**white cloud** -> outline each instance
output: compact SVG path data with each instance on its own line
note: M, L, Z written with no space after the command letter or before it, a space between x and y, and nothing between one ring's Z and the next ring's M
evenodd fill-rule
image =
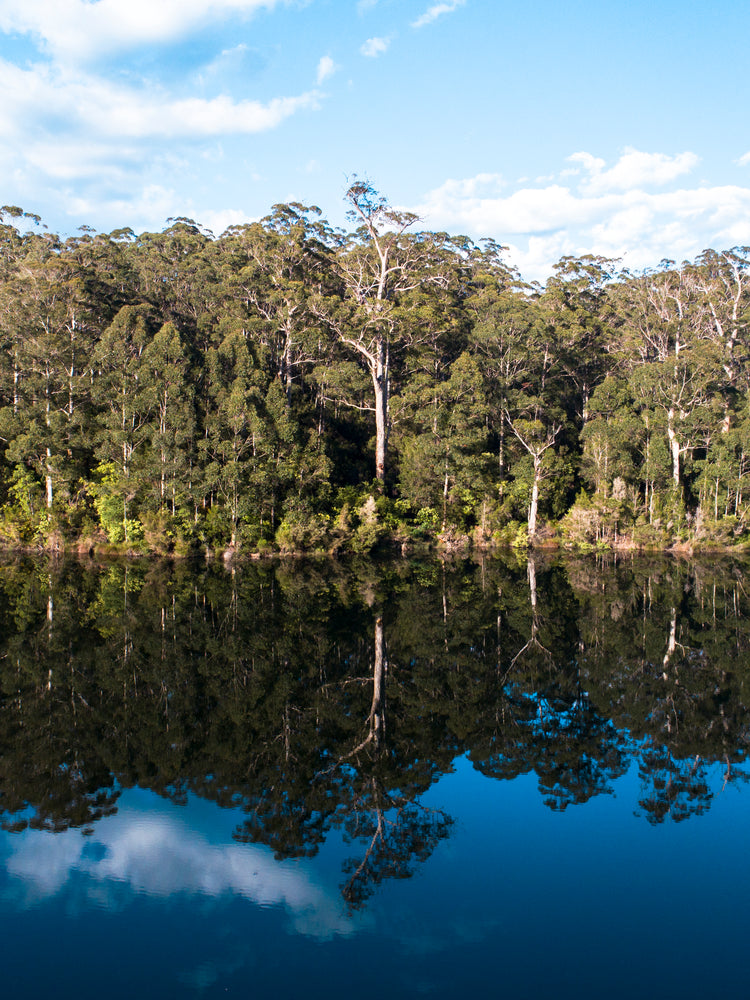
M427 194L420 205L412 206L428 226L464 232L476 238L490 236L510 246L513 261L526 279L545 280L555 262L564 254L593 253L622 260L633 270L655 265L664 257L680 260L694 257L707 247L718 249L750 243L750 187L697 185L674 187L675 182L698 162L692 152L671 156L626 150L612 167L588 153L577 153L568 158L577 168L561 170L557 179L519 183L513 191L496 174L481 174L465 179L451 179Z
M35 135L45 131L54 134L61 129L68 135L81 131L89 134L93 130L99 140L103 137L115 137L125 141L144 138L201 137L235 133L254 133L272 129L299 110L317 108L320 94L313 91L294 96L273 98L266 103L249 100L235 101L225 95L210 99L197 98L175 99L157 89L146 90L126 87L84 74L74 74L38 66L31 69L22 69L0 61L0 90L5 98L0 111L0 142L26 134Z
M517 234L544 233L574 222L580 224L597 213L592 201L578 198L567 188L560 185L552 185L545 188L524 188L503 197L499 191L494 192L479 178L493 175L480 175L478 177L460 181L451 180L428 194L427 199L414 210L427 220L436 217L446 220L452 228L463 225L468 227L471 232L487 235L496 230Z
M272 9L281 0L99 0L93 3L88 0L0 0L0 31L26 33L39 40L43 48L57 59L66 62L92 58L144 44L163 43L182 38L195 29L219 19L234 15L248 16L263 8Z
M449 180L439 189L446 196L450 198L468 198L481 197L483 192L491 196L499 191L505 185L502 175L494 173L481 173L471 178L456 180Z
M122 102L114 102L107 108L91 109L91 124L97 128L117 131L118 135L138 137L211 136L233 133L255 133L274 128L299 110L317 107L319 96L315 91L296 96L274 98L266 104L248 100L236 102L224 95L210 100L195 98L180 100L164 100L132 99L128 94Z
M596 173L602 171L606 164L605 160L598 158L587 152L579 152L573 154L567 158L569 162L579 164L590 173ZM570 175L575 175L580 173L580 168L576 167L561 171L561 176Z
M447 0L447 2L436 3L425 11L420 17L410 25L414 28L421 28L433 22L441 16L445 14L451 13L465 4L465 0Z
M257 100L225 90L210 96L187 88L209 81L218 91L221 79L233 83L252 52L244 42L224 50L195 77L185 77L177 93L131 74L113 79L78 56L104 54L125 46L176 38L210 20L235 14L244 16L287 0L96 0L0 0L0 33L16 31L33 33L53 59L17 65L0 57L0 169L16 200L28 205L54 203L73 219L79 212L88 222L127 218L128 225L153 227L170 215L184 215L186 197L178 198L171 185L200 176L198 160L217 157L216 147L205 149L206 141L225 137L252 136L275 129L297 113L318 109L321 95L315 90ZM328 55L316 67L319 80L329 76L336 68Z
M218 237L231 226L245 224L257 221L256 217L239 208L213 208L195 204L193 200L179 195L176 191L158 184L147 184L128 197L83 197L70 194L65 210L72 219L84 221L102 215L118 221L118 225L126 224L135 231L159 230L169 217L184 216L195 219L200 225Z
M689 172L699 163L699 159L693 152L686 152L673 156L657 153L649 153L627 148L612 168L605 170L605 161L585 152L576 153L569 157L570 162L580 163L589 175L586 185L587 190L594 194L614 190L628 190L641 187L666 184L680 176Z
M364 42L360 49L361 54L367 57L374 58L386 52L391 42L391 37L373 37Z
M98 191L89 196L69 194L66 200L65 208L69 218L77 220L85 220L104 215L109 218L118 220L118 225L127 225L135 231L151 230L164 224L165 220L170 217L193 214L183 199L179 197L175 191L159 184L151 183L135 189L132 195L125 197L109 196Z
M78 139L72 140L42 137L37 140L31 140L24 149L23 158L25 169L33 171L37 175L43 175L53 181L73 181L98 179L106 169L110 183L116 183L129 175L129 171L140 159L137 148L123 145L116 147L90 139Z
M206 78L211 79L224 76L235 77L239 74L243 73L246 60L250 50L245 43L241 43L231 48L222 50L217 56L201 69L196 78L201 81Z
M316 78L318 86L326 79L335 73L338 68L331 57L326 55L319 60Z
M258 220L240 209L230 209L221 210L207 209L191 212L191 216L200 222L200 224L209 230L218 237L231 226L247 224Z
M738 161L738 164L743 166L750 165L750 151L740 157Z
M223 19L245 17L293 0L8 0L0 0L0 33L27 33L45 55L19 65L0 57L0 170L15 200L30 206L52 204L73 219L79 211L86 220L107 227L113 224L154 227L170 215L184 215L191 197L178 196L173 188L201 183L202 161L222 155L217 139L258 135L276 129L298 113L318 109L323 96L316 90L253 99L254 95L233 90L238 80L246 82L260 56L244 41L219 51L211 62L186 72L173 89L138 77L136 61L126 75L112 76L105 58L118 50L174 41ZM338 69L328 55L320 59L315 73L321 82ZM217 204L214 212L229 221L231 210Z

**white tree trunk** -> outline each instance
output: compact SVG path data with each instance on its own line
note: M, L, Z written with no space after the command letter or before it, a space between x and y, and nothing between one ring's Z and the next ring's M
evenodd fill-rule
M541 455L534 455L534 474L528 518L528 537L531 542L536 536L537 519L539 495L539 483L541 476Z
M676 433L674 429L674 419L675 413L672 407L668 412L668 422L667 431L672 459L673 479L675 486L680 486L680 448Z
M388 392L389 388L388 349L386 342L382 342L378 345L378 349L375 366L371 370L375 399L376 437L376 478L382 483L385 478L388 436L389 403Z
M385 679L386 665L383 622L382 617L378 617L375 626L375 658L373 672L373 695L370 716L370 732L376 747L381 745L385 732Z
M51 509L53 504L53 484L51 472L51 451L49 447L46 450L47 461L46 464L46 474L45 478L46 488L46 504L48 509Z

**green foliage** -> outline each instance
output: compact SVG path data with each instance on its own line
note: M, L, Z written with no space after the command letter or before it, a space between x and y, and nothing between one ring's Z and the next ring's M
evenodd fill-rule
M144 539L144 528L140 520L126 516L125 497L128 485L113 462L106 462L101 464L94 470L99 479L88 484L88 492L91 497L101 526L112 545L136 545Z
M228 512L223 506L215 505L207 509L200 525L202 539L212 547L226 547L231 539L232 529L231 520Z
M376 547L379 541L384 537L386 529L382 523L374 496L369 495L361 506L356 510L357 524L351 544L353 551L361 554L369 552Z
M617 273L612 261L590 256L562 258L545 288L524 285L495 243L414 230L415 216L395 210L369 183L356 181L346 194L353 231L336 232L311 205L276 205L262 221L232 228L216 240L191 219L173 219L162 233L85 233L69 239L14 228L27 214L11 205L0 222L0 480L4 485L0 532L7 545L72 544L105 535L111 546L182 554L198 543L213 549L370 552L384 545L472 538L476 545L510 544L525 522L533 546L560 526L561 538L575 545L740 544L750 529L750 381L745 360L750 350L750 250L705 251L697 260L641 274ZM576 496L583 487L596 505L590 524Z
M495 536L498 541L503 541L510 545L513 549L527 549L529 541L527 525L522 523L510 522L505 528L497 532Z
M580 550L601 550L622 544L628 539L633 523L633 513L627 502L597 494L590 497L582 490L578 495L574 504L561 520L559 530L564 543Z
M30 470L23 465L13 467L7 489L8 502L2 507L2 519L0 523L0 531L3 540L10 544L29 544L36 540L44 537L49 527L49 516L44 505L44 494L42 486Z
M276 531L275 542L281 553L296 553L326 549L329 543L330 519L327 515L314 511L307 502L295 498L287 503L285 513Z

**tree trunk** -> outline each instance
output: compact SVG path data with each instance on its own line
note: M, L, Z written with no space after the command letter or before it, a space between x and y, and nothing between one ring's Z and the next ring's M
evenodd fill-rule
M446 454L446 459L444 471L443 494L443 501L442 522L441 531L445 533L447 521L447 506L449 490L449 480L448 459Z
M680 448L676 433L674 429L674 409L670 408L668 412L668 422L667 431L672 459L673 475L673 479L675 486L679 487L680 483Z
M376 477L379 482L384 482L385 478L388 434L389 395L388 347L386 341L381 341L378 346L375 366L371 370L375 399L376 437Z
M676 608L671 608L670 629L667 641L667 648L663 660L663 679L667 680L667 668L677 648L676 636L677 616Z
M53 484L51 472L51 451L49 447L46 448L46 473L45 477L46 489L46 504L48 509L51 509L53 504Z
M375 746L380 748L385 732L385 677L386 665L383 621L379 615L375 623L375 656L373 672L373 694L370 715L370 731Z
M539 483L541 476L541 455L534 455L534 474L528 518L528 535L529 541L533 541L536 535L537 518L539 494Z

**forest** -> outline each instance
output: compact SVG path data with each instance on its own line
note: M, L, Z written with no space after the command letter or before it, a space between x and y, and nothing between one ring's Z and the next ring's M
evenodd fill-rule
M97 232L85 226L67 240L49 232L38 217L12 205L0 208L0 544L7 547L188 554L363 553L378 549L570 546L586 552L611 548L716 549L750 543L750 247L705 251L693 262L662 261L656 268L633 274L614 261L594 256L562 257L544 286L523 281L496 242L420 230L417 216L396 209L367 181L356 179L346 194L348 231L330 226L315 206L276 205L262 221L230 227L218 238L189 218L170 219L162 233Z

